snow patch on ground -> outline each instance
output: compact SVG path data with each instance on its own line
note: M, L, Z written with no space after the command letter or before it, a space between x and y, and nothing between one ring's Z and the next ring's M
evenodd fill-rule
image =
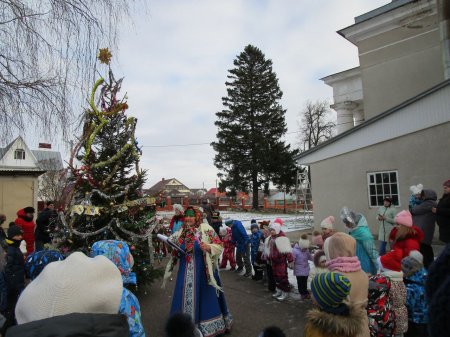
M298 230L311 228L314 219L312 215L307 217L301 215L278 213L271 213L269 214L263 213L222 211L220 212L222 219L230 218L232 219L241 221L245 228L249 230L250 226L251 220L254 219L258 222L266 220L273 222L276 218L280 218L284 221L286 228L282 229L286 232ZM157 215L163 217L166 222L170 221L171 218L174 214L174 212L158 212Z

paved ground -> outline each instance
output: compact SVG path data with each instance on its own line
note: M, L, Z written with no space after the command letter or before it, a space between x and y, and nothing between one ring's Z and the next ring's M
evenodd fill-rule
M288 337L302 336L306 313L311 307L311 302L300 302L298 294L291 293L289 300L281 303L275 300L263 285L229 271L221 271L221 275L229 308L234 318L234 327L230 337L257 337L263 328L272 325L276 325L282 328ZM147 337L164 337L164 327L171 306L174 281L168 283L165 290L160 288L161 281L157 281L150 289L147 294L140 294L139 297L144 325ZM311 234L311 229L286 233L292 242L297 241L301 234L306 233ZM433 247L434 252L437 257L444 247L437 242ZM164 260L161 265L163 269L168 260ZM174 270L174 278L177 270ZM377 247L380 242L376 241Z
M300 302L297 294L291 294L289 300L281 303L271 297L271 295L262 284L236 274L230 271L221 271L221 276L229 309L234 318L234 325L230 337L257 337L263 328L272 325L276 325L282 328L288 337L302 336L306 311L311 307L310 302ZM167 319L172 299L173 288L175 281L168 282L165 289L161 289L159 281L153 285L148 293L139 296L143 321L147 337L164 337L164 325Z

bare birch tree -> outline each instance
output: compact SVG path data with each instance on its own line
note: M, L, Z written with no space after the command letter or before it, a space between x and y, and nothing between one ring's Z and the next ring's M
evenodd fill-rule
M135 0L0 0L0 143L5 142L15 131L26 129L33 125L47 134L61 133L66 137L73 114L73 107L78 108L83 105L76 97L85 97L80 92L87 93L87 87L94 79L96 54L99 47L107 47L114 51L116 47L119 25L123 18L128 17Z
M305 107L301 113L300 112L301 119L298 123L299 135L299 147L302 152L312 148L329 139L334 136L336 124L331 119L331 110L329 107L329 102L325 100L321 101L317 101L314 103L310 101L307 101Z
M67 171L62 167L62 163L55 159L47 159L49 160L40 161L39 165L42 169L47 171L39 177L39 183L38 198L44 201L53 201L59 206L64 203L64 193L66 189L69 182L68 180Z

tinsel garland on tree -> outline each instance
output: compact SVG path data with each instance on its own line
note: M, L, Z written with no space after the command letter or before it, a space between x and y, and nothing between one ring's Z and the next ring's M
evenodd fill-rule
M142 153L135 136L137 119L126 115L128 107L126 94L122 99L118 96L123 79L116 80L110 66L111 54L108 49L101 49L98 58L108 69L108 79L100 78L95 82L89 98L89 106L84 113L83 133L71 151L69 170L71 174L70 202L65 212L60 212L55 235L60 243L60 248L64 251L82 250L88 254L93 243L99 240L108 239L122 240L128 243L135 261L133 269L136 273L139 285L148 284L161 275L161 271L154 269L151 263L151 234L156 224L154 199L142 197L142 188L146 178L146 171L139 168L140 157Z

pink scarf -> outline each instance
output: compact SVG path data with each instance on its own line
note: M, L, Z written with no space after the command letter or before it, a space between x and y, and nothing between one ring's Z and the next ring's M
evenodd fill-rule
M338 257L336 258L326 262L326 264L327 268L331 271L346 272L354 272L359 271L361 270L361 266L358 257L354 256L355 257Z

